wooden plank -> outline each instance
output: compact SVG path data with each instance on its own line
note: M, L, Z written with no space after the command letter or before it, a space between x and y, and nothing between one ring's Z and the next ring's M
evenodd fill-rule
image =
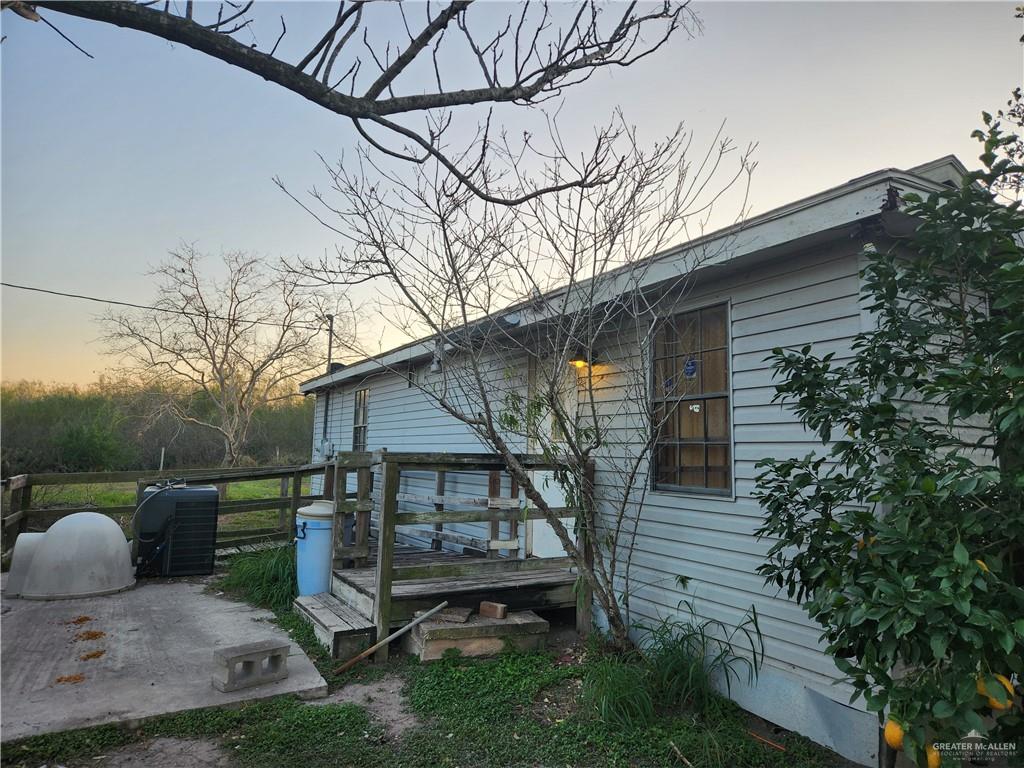
M32 510L21 510L17 512L6 516L0 521L0 525L6 528L20 522Z
M488 550L491 552L496 552L504 550L514 551L518 549L518 539L491 539L488 543Z
M446 496L442 494L431 495L425 494L400 493L398 497L399 501L423 504L484 507L486 509L518 509L520 505L518 498L502 497L464 497Z
M230 538L237 537L243 537L260 536L273 533L282 533L281 529L274 527L262 527L264 528L241 529L218 529L218 541L222 540L226 541Z
M26 487L30 484L28 474L22 474L13 476L5 480L8 490L15 490Z
M567 569L573 565L570 557L558 557L556 558L534 558L522 560L507 558L492 560L475 558L468 561L446 563L442 562L420 565L397 565L394 569L394 582L424 579L452 578L470 576L486 577L500 574L524 572L562 568Z
M291 501L289 511L289 525L287 530L290 536L294 536L296 531L296 520L297 512L301 504L302 474L297 471L292 474L291 485Z
M445 495L446 481L447 473L443 470L436 472L435 495L443 500ZM431 549L437 551L441 551L443 543L440 538L432 538L431 543ZM434 502L434 509L435 513L442 513L444 510L444 501ZM434 532L438 533L442 533L444 527L443 523L434 523Z
M357 482L356 499L360 504L360 508L356 510L355 529L355 539L354 546L369 548L370 521L371 523L373 477L369 466L357 468ZM356 567L365 566L367 561L366 557L356 557Z
M509 538L516 540L517 544L513 551L518 554L519 548L518 544L519 538L519 518L514 518L509 521ZM518 501L520 493L520 488L518 483L514 477L510 477L510 496L514 498Z
M36 485L68 485L143 482L150 483L157 480L176 479L184 479L194 482L234 481L289 476L295 471L296 467L269 467L267 468L221 469L185 469L158 471L83 472L75 473L40 473L31 475L31 484ZM302 465L301 470L308 465Z
M479 538L466 534L450 531L442 531L415 529L413 533L415 535L472 548L484 552L489 544L489 540Z
M371 452L342 452L335 454L334 460L335 465L347 469L352 469L369 468L375 463L374 454Z
M332 520L333 539L332 546L332 563L336 566L344 566L345 558L339 555L340 550L350 543L345 541L345 519L347 511L344 507L348 504L346 500L347 492L347 470L335 463L333 472L331 473L332 479L333 513Z
M277 532L254 536L249 536L242 538L238 538L224 539L218 538L216 544L217 548L228 547L236 547L248 544L279 540L290 538L288 532L284 531L275 531Z
M400 466L385 459L382 465L382 498L379 521L378 546L375 576L375 589L373 609L373 617L378 638L385 638L390 632L393 568L396 521L398 502L397 496L400 488ZM386 643L375 653L375 659L379 662L386 662L388 657L388 647Z
M397 524L401 526L425 523L432 524L440 522L450 523L467 522L478 522L488 520L513 520L546 519L544 512L536 508L531 508L524 510L517 509L493 510L445 510L439 513L434 511L420 512L400 512L396 517ZM575 508L555 507L551 511L558 517L574 517L576 513Z
M328 593L322 593L317 596L325 606L356 630L361 631L368 628L374 628L373 622L368 618L359 613L356 609L340 600L332 594Z
M502 471L506 469L506 464L503 458L497 454L473 453L426 453L388 452L389 459L412 469L416 465L422 465L414 468L422 469L424 465L440 466L452 470L472 468L480 470L495 470ZM567 456L560 460L552 460L540 454L517 454L516 459L524 468L535 469L551 469L573 460Z
M94 512L107 515L112 517L116 516L133 514L136 509L136 505L119 505L117 506L103 507L91 506L39 508L22 510L26 517L37 517L54 516L58 518L81 512Z
M342 564L345 560L364 559L369 556L369 549L368 545L348 545L337 547L334 552L333 566L336 570L344 567Z
M500 522L494 519L490 519L488 525L488 542L485 548L487 558L497 558L500 554L490 546L491 542L499 538L500 534ZM488 473L488 497L499 497L501 493L501 472L493 470Z

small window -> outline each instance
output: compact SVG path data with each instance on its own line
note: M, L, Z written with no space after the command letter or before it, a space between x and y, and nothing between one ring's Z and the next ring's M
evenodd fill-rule
M652 426L655 434L654 467L653 477L655 489L726 493L731 490L731 455L728 326L727 306L723 304L674 316L663 321L656 332L653 366Z
M356 452L367 451L368 405L368 389L364 388L355 391L354 396L353 430L352 439L352 450Z

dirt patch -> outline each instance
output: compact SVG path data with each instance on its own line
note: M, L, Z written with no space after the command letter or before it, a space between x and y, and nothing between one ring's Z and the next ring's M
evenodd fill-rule
M384 726L387 738L400 738L408 731L421 725L421 721L409 709L407 700L403 693L404 680L397 676L387 676L369 683L351 683L325 698L307 702L312 706L320 706L329 704L352 703L365 709Z
M96 659L101 657L105 655L106 651L102 649L98 649L81 655L79 658L80 661L86 661Z
M56 684L78 684L82 682L87 678L82 674L78 673L78 674L59 676L55 681Z
M64 623L68 625L80 626L83 624L93 621L93 617L85 615L81 615Z
M539 722L546 725L556 724L566 719L578 710L580 697L582 689L582 681L578 679L567 679L540 692L529 708L530 715Z
M234 764L232 755L215 741L203 739L158 738L150 741L130 745L80 763L82 767L89 766L107 768L152 768L156 766L160 768L231 768Z
M73 639L76 641L90 641L102 638L106 636L105 632L98 630L86 630L76 634Z

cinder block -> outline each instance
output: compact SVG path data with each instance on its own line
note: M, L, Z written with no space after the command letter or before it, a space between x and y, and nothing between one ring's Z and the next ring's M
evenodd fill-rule
M508 605L489 601L481 601L479 609L479 613L481 617L496 619L505 619L508 614Z
M243 644L219 649L214 652L214 672L212 676L212 685L223 693L277 681L288 677L287 660L291 644L271 640Z

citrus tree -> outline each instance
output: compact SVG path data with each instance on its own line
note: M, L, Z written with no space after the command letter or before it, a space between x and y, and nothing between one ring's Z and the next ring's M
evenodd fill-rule
M768 583L786 589L822 627L827 649L869 709L887 721L886 740L921 765L938 766L942 753L933 744L961 740L972 731L1007 742L1022 735L1017 683L1024 672L1024 589L1024 250L1020 183L1024 169L1021 148L1021 95L1018 89L1005 112L984 116L985 128L973 134L983 143L982 170L968 175L959 186L923 197L906 194L896 217L912 216L913 234L870 248L863 280L865 299L877 322L854 342L852 357L840 363L832 354L817 356L812 348L773 351L772 361L779 379L776 399L791 403L802 422L830 448L797 460L764 460L757 489L767 514L758 534L774 542L760 571Z

